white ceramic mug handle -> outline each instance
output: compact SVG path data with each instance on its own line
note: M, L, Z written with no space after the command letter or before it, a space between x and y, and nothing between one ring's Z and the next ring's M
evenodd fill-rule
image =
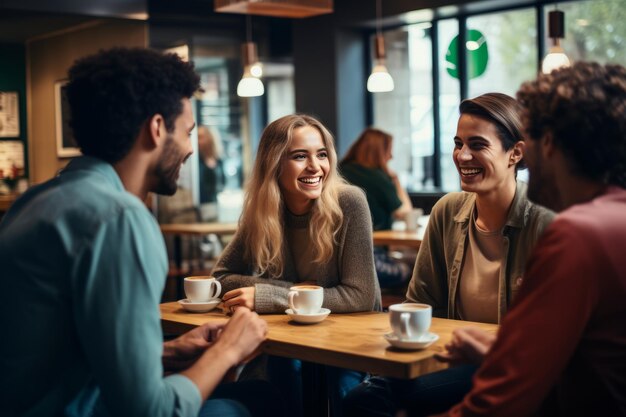
M221 284L219 281L215 280L213 282L214 286L211 287L214 288L215 288L215 294L211 296L211 299L218 298L221 293L221 288L222 290Z
M297 314L297 311L294 305L293 300L294 296L296 296L298 295L298 291L290 291L288 294L288 298L289 306L292 310L293 312Z
M402 336L403 338L408 339L412 339L412 336L409 324L410 314L406 312L400 315L401 330Z

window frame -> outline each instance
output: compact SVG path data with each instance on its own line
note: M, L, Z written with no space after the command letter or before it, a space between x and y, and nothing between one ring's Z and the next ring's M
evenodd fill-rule
M422 196L442 195L448 192L442 190L442 173L441 159L442 155L441 142L440 98L441 82L439 75L440 65L438 53L439 49L439 23L443 20L456 19L458 26L458 34L459 44L464 45L467 28L467 19L472 17L497 13L526 9L534 9L536 17L536 31L537 71L540 71L543 58L547 51L546 38L546 9L551 8L560 3L578 3L590 0L563 0L559 1L551 0L538 0L532 3L520 1L510 5L491 7L482 5L472 10L461 8L455 13L449 13L445 15L437 14L427 21L388 25L382 28L383 32L409 26L415 24L431 23L430 29L432 64L432 85L433 151L432 175L434 190L409 191L410 196L415 200ZM464 48L459 48L457 57L459 66L459 95L461 100L468 98L469 82L467 76L467 59ZM374 29L365 32L364 39L370 52L370 56L365 66L366 76L372 71L373 54L371 38L375 33ZM366 102L366 120L369 126L374 124L374 94L368 92Z

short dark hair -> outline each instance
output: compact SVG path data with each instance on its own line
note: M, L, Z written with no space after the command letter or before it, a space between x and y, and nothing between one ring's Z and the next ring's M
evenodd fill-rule
M555 145L564 152L575 174L597 181L626 187L626 69L619 65L601 65L597 63L577 62L573 66L556 70L549 74L540 74L536 80L523 83L516 96L523 108L523 117L527 133L531 139L537 140L548 133L552 135Z
M173 131L175 119L182 113L182 99L191 97L200 88L199 77L194 70L193 64L182 61L176 54L163 54L157 51L143 48L113 48L77 60L69 71L69 82L67 86L67 94L71 115L70 124L73 130L75 139L83 154L100 158L110 163L117 162L125 157L133 145L144 123L155 114L162 115L168 132Z
M466 99L461 102L459 109L461 115L468 114L480 117L490 122L495 126L504 149L508 152L518 141L524 141L521 118L521 108L514 98L505 94L499 93L486 93L472 99ZM525 168L525 163L522 158L516 165L516 171Z

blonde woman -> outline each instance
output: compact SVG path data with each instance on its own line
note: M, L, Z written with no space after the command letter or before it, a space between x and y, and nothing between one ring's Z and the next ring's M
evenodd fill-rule
M361 190L345 183L337 172L337 158L332 136L319 121L307 115L290 115L276 120L266 127L261 138L253 171L247 186L244 206L237 233L222 255L212 274L222 283L224 308L231 311L243 306L259 313L284 313L288 306L287 295L290 287L296 283L311 283L324 287L324 307L335 313L380 310L380 291L374 267L372 240L372 226L366 198ZM268 370L270 378L282 390L288 401L290 415L300 415L302 411L300 368L299 361L270 357ZM333 415L338 407L337 396L343 397L347 391L360 382L361 375L355 372L331 368L328 373Z
M380 293L374 268L370 216L366 200L361 189L345 184L337 172L337 159L332 136L319 121L307 115L290 115L279 119L268 125L262 134L253 171L247 186L244 206L237 233L222 255L213 272L224 288L224 306L230 310L245 306L260 313L284 313L288 307L287 296L290 287L297 283L312 283L324 287L324 307L336 313L376 310L380 308Z

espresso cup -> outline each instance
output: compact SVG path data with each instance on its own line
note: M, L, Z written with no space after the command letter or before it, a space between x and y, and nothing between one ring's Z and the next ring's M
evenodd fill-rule
M290 292L288 293L289 307L297 314L316 314L320 312L323 302L323 287L312 285L298 285L290 288Z
M401 340L418 340L427 333L431 325L432 309L431 305L416 303L404 303L402 304L394 304L389 307L389 317L391 327L396 337Z
M192 276L184 278L184 290L187 298L193 302L207 302L217 298L221 292L221 283L211 276Z

